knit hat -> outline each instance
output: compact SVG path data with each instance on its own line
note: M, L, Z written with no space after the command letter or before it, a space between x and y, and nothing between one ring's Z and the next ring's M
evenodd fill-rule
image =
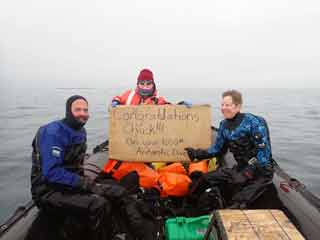
M152 80L152 82L154 82L153 75L152 71L148 69L145 69L141 70L137 79L137 84L139 81L146 80Z

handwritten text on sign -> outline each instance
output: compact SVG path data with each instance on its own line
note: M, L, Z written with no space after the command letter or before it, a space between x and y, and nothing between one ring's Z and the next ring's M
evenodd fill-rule
M129 161L152 162L166 162L189 161L186 153L184 147L207 148L211 145L211 109L209 105L194 106L190 108L178 105L139 105L137 106L123 106L112 108L110 116L109 139L109 156L113 159Z

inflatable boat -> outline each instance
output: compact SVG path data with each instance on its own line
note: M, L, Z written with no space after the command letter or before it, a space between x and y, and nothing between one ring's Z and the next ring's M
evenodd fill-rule
M287 174L275 161L274 166L275 171L273 181L268 188L255 202L250 208L253 209L279 209L285 213L288 218L306 239L320 239L320 199L309 191L305 185L295 178ZM37 217L39 212L32 200L24 205L18 207L11 217L1 224L0 229L0 236L1 240L23 240L28 232L33 222ZM85 174L94 174L98 165L100 169L108 158L108 140L104 143L96 147L94 153L87 158L86 163L87 169ZM162 238L165 239L165 234L161 234ZM228 158L226 155L225 159L226 163Z

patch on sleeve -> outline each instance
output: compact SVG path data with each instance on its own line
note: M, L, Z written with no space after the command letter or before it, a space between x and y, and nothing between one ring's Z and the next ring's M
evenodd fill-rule
M52 156L59 158L61 155L61 153L62 149L56 146L54 146L53 145L52 150L51 152Z

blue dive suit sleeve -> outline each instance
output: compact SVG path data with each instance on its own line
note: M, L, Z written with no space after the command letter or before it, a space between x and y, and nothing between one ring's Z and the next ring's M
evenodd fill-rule
M265 166L271 162L271 148L270 143L268 139L268 133L265 124L262 123L259 119L255 118L253 118L252 123L252 133L255 144L257 148L257 159L260 164L261 167Z
M64 151L64 147L61 138L56 135L52 134L46 134L45 131L41 138L40 145L40 152L42 164L42 173L48 182L62 184L70 186L75 186L79 185L80 177L78 174L71 172L67 170L63 167Z
M219 126L219 127L216 138L215 144L211 146L208 150L208 153L214 155L218 154L221 150L225 142L225 138L223 132L223 125L222 123L224 122L221 122Z

